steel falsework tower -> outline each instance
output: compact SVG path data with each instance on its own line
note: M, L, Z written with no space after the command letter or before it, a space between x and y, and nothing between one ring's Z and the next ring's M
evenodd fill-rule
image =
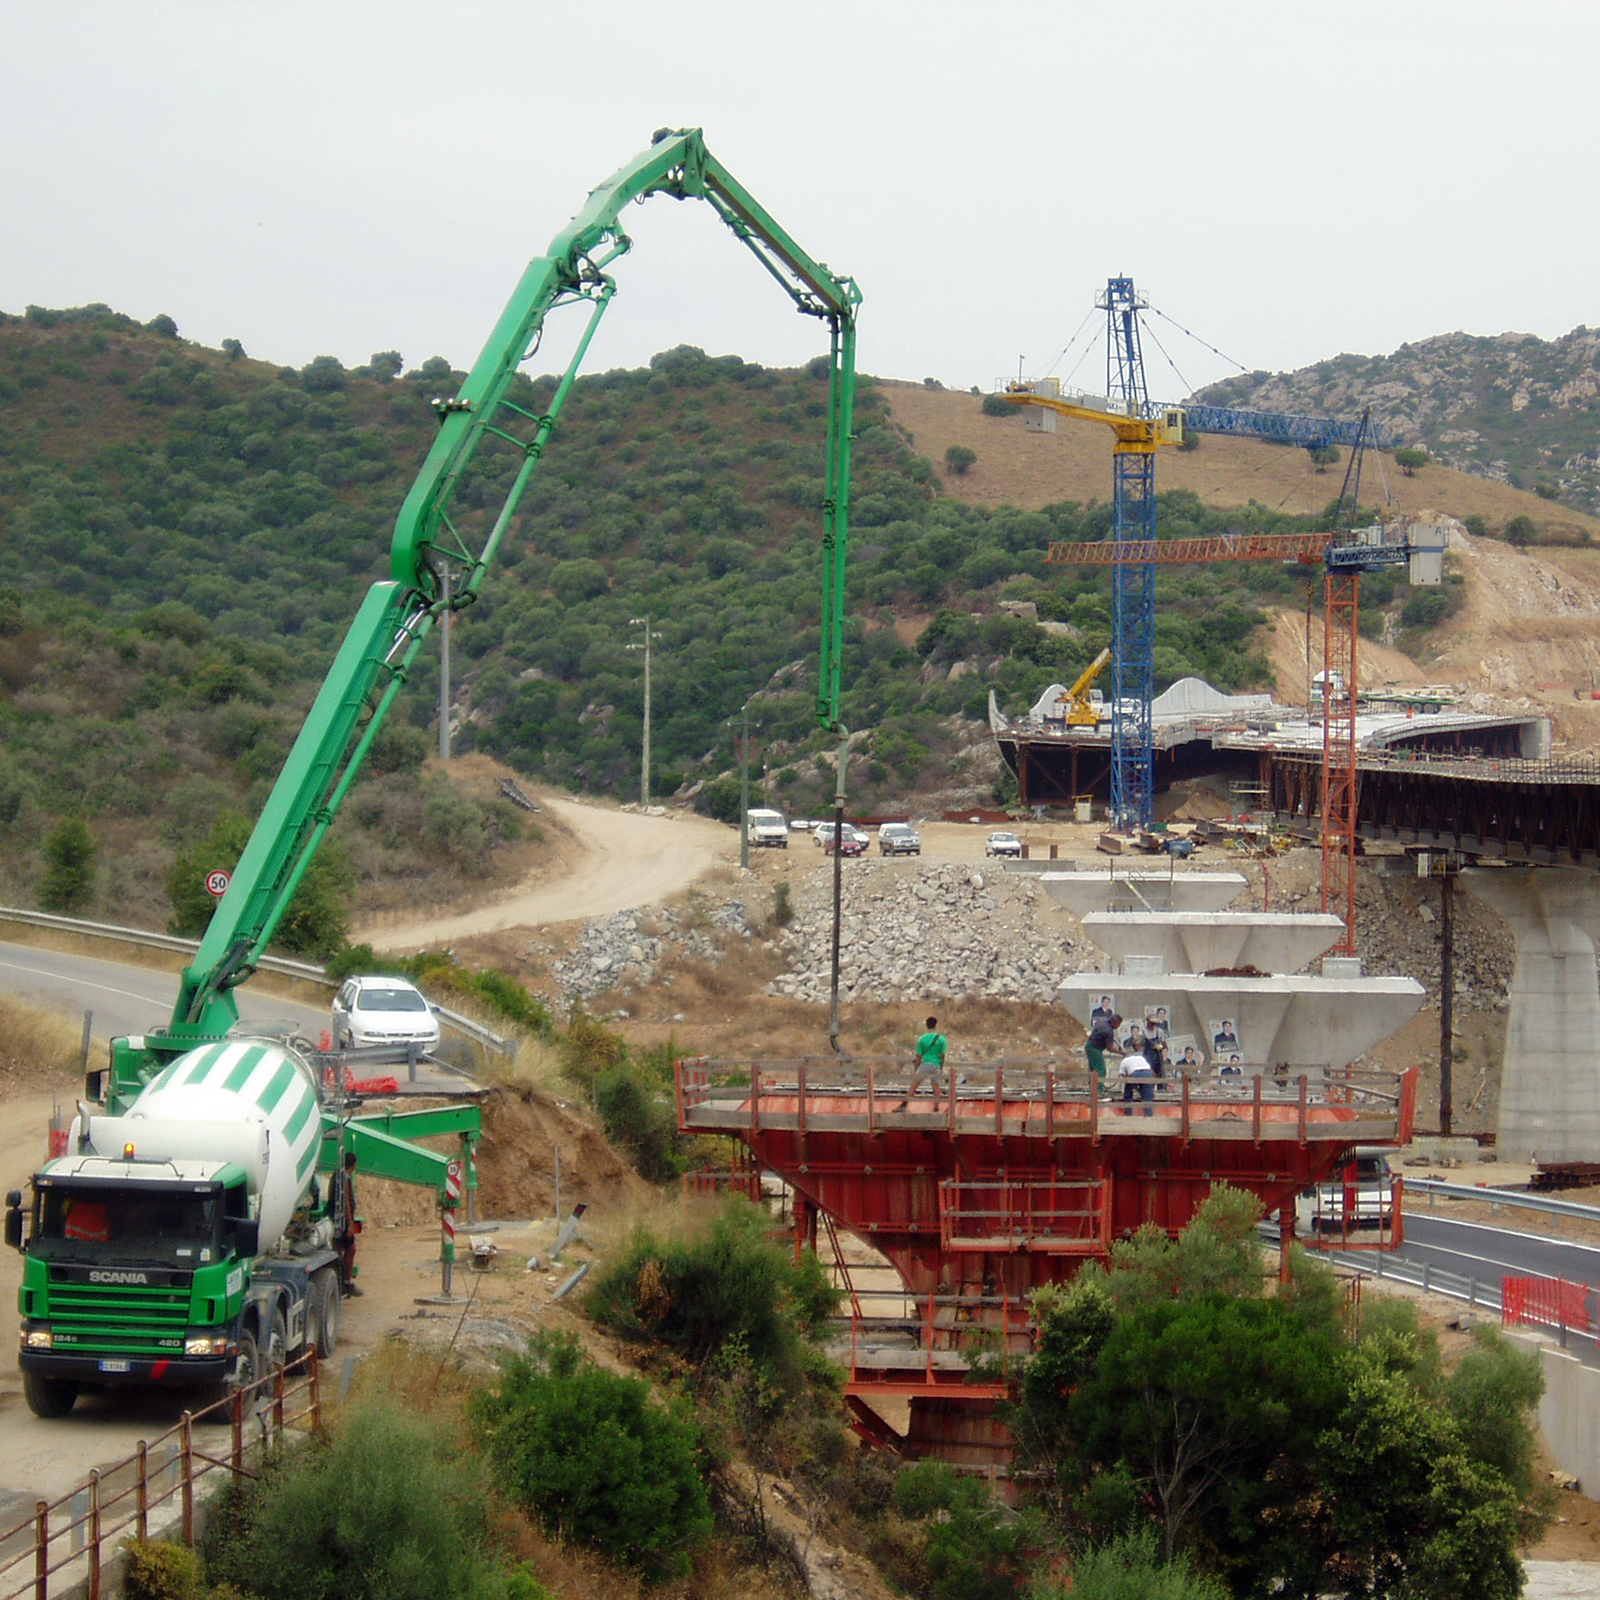
M1154 695L1155 565L1151 560L1123 561L1120 548L1130 541L1153 542L1156 536L1155 465L1156 443L1152 437L1137 443L1119 439L1114 456L1114 541L1120 552L1113 571L1113 677L1111 799L1112 824L1121 830L1153 822L1153 752L1151 703ZM1145 299L1137 294L1132 278L1111 277L1099 306L1107 312L1107 390L1109 399L1129 416L1144 419L1150 416L1138 321Z

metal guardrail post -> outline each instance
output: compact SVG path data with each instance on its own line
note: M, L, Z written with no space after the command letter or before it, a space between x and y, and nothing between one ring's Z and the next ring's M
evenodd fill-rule
M41 1499L36 1501L35 1518L35 1600L48 1600L50 1563L49 1558L50 1535L49 1526L49 1503Z
M181 1446L182 1524L184 1542L192 1545L195 1531L194 1516L193 1427L192 1414L185 1410L181 1420Z
M89 1483L88 1582L89 1600L100 1600L102 1583L101 1562L101 1519L100 1474L98 1469L93 1469L90 1474Z
M145 1440L139 1440L137 1453L138 1461L136 1514L136 1532L139 1542L148 1540L148 1449Z

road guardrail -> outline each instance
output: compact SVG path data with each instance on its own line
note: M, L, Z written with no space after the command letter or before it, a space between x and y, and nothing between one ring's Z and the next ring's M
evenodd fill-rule
M17 908L0 907L0 924L11 923L117 942L146 948L171 951L193 956L199 949L199 940ZM434 1007L440 1021L485 1049L507 1057L515 1055L515 1043L478 1022L446 1007ZM256 963L258 968L337 989L337 982L329 978L321 965L275 956L262 956Z

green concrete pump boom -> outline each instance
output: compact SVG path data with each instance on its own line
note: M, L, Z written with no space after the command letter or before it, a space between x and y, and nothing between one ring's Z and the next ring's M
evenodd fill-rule
M231 989L252 973L356 777L423 642L442 612L472 604L550 437L616 285L605 269L632 246L619 220L625 205L657 194L706 200L791 297L799 311L829 324L831 365L826 494L822 522L823 576L819 716L824 728L838 731L858 288L803 252L707 150L700 130L658 131L650 146L592 192L583 210L528 267L477 361L454 398L435 400L440 432L399 514L392 544L391 579L374 584L353 621L182 983L168 1031L147 1036L144 1048L161 1057L227 1032L239 1017ZM536 415L509 399L512 381L535 350L550 312L580 302L588 303L588 322L546 411ZM511 443L523 460L497 514L471 538L451 518L451 501L479 450L490 436Z

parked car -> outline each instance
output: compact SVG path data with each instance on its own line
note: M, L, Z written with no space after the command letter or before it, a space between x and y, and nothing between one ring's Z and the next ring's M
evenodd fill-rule
M774 810L753 808L747 812L748 839L754 846L788 849L790 826L781 813Z
M1394 1189L1388 1155L1375 1149L1358 1148L1353 1158L1326 1183L1302 1192L1296 1201L1297 1228L1312 1233L1336 1233L1388 1227L1393 1223Z
M811 832L817 825L814 821L807 819L792 819L789 824L790 832Z
M358 976L347 979L338 992L331 1007L331 1031L334 1042L341 1047L361 1047L407 1045L414 1042L426 1050L434 1049L440 1042L440 1025L436 1013L416 986L404 978L392 976Z
M880 827L877 835L881 855L921 855L921 837L908 823L886 823Z
M997 857L1011 857L1020 858L1022 854L1022 843L1014 834L1004 831L996 831L990 833L987 839L985 850L986 856Z
M838 837L838 853L846 858L866 854L870 842L868 834L846 822ZM826 853L832 853L835 843L836 828L834 824L828 822L817 830L818 843Z

